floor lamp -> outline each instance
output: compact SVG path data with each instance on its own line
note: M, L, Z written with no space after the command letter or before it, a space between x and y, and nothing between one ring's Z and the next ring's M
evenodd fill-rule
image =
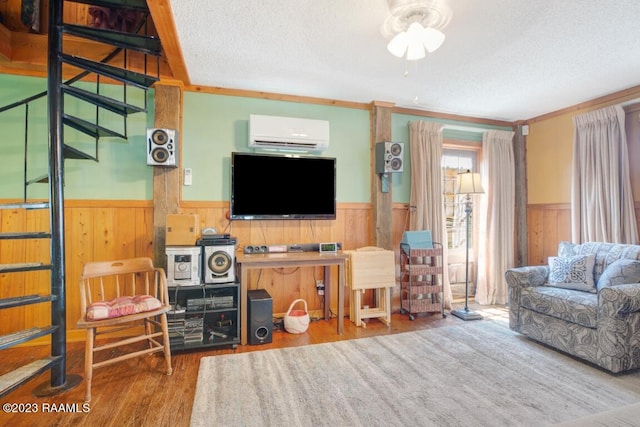
M479 320L483 318L479 313L469 310L468 304L469 284L469 253L470 231L470 219L472 211L472 207L471 194L475 194L484 193L481 183L481 179L479 173L472 173L469 169L465 172L462 172L457 175L457 180L456 193L466 195L465 200L466 228L466 265L465 288L465 305L463 309L456 309L451 311L451 314L463 320Z

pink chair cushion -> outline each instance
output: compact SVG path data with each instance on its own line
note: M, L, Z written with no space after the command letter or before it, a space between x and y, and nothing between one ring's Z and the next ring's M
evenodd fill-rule
M148 295L137 295L135 296L124 296L113 299L109 301L99 301L95 302L88 307L86 316L87 320L99 320L118 317L145 312L154 310L160 308L162 305L158 299Z

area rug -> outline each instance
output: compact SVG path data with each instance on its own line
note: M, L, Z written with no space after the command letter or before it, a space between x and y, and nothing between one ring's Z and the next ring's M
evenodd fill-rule
M622 375L613 375L544 346L510 331L504 323L496 320L480 320L413 332L298 347L207 357L201 360L191 420L191 426L543 426L576 419L640 401L640 372L636 371Z

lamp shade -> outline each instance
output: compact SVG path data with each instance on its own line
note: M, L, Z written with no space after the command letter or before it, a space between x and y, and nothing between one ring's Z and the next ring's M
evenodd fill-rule
M469 170L465 171L467 172L458 173L457 178L456 194L471 194L484 193L481 183L481 178L479 173L473 173Z

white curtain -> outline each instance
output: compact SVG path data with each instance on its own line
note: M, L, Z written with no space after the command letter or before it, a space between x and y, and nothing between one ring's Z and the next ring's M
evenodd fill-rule
M507 286L504 276L505 271L514 265L515 198L515 166L512 140L514 132L509 131L491 130L483 133L482 158L480 172L485 193L480 196L480 209L477 209L478 227L479 233L477 279L475 301L481 304L506 304L508 295Z
M572 240L576 243L594 241L637 244L638 236L629 172L628 153L625 129L625 114L623 108L618 105L579 115L574 118L574 142L571 207L572 221Z
M445 307L450 309L452 297L447 268L447 240L444 203L442 168L443 144L443 126L437 123L422 121L409 122L410 150L411 181L410 206L415 209L411 216L410 230L430 230L434 242L443 243L443 290Z

